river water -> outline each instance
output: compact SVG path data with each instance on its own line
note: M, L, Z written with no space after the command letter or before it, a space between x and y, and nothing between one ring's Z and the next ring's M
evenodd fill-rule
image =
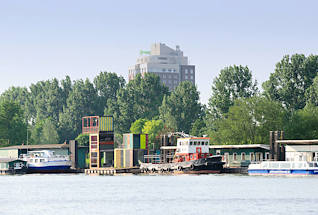
M318 214L318 177L274 177L227 175L199 175L159 176L87 176L82 174L76 175L38 175L0 176L0 215L20 214L26 215L30 214L41 215L61 215L120 214L131 215L138 214L163 215L176 214L180 215L195 214L203 215L208 214L289 214Z

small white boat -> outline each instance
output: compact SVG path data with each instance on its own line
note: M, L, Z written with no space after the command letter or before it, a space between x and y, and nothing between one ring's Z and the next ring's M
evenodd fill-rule
M31 151L27 154L21 155L21 159L28 162L27 163L28 172L64 172L70 169L71 165L71 161L69 156L67 155L56 155L54 151L48 150L43 150L39 151Z
M250 164L248 168L248 171L249 175L318 175L318 164L317 162L297 161L263 161L263 162L255 164Z

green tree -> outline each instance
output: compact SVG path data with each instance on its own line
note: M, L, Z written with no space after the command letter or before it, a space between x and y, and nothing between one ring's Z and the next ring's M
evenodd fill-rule
M150 135L149 136L149 141L153 148L159 148L155 146L156 142L156 138L161 132L164 128L164 124L162 120L151 120L146 122L142 130L142 133Z
M191 129L190 134L194 136L201 137L206 134L206 125L205 120L201 119L203 118L198 118L193 124Z
M226 117L216 120L216 130L210 132L209 136L219 144L244 144L263 143L267 143L268 139L269 131L274 130L283 130L283 124L286 114L284 109L280 103L266 99L256 96L254 97L241 99L237 99L232 107L229 108L229 112L224 116Z
M81 146L88 146L89 144L89 134L79 134L81 135L77 135L79 136L74 139L78 142L78 144Z
M153 118L158 115L159 111L158 109L162 102L164 95L168 94L168 88L162 85L161 85L159 77L156 75L151 73L147 73L142 76L138 74L133 81L132 79L124 88L119 89L117 96L117 101L113 100L109 101L109 106L105 113L114 115L114 119L116 122L116 130L123 133L128 132L132 123L138 119L143 118L149 120Z
M96 115L97 105L98 104L97 99L97 94L96 90L91 82L87 78L85 81L81 80L75 81L72 89L67 100L67 105L64 109L59 118L59 132L61 136L61 141L72 139L76 138L81 132L82 126L82 117L92 115Z
M139 119L137 120L133 123L132 124L130 128L130 132L136 134L141 134L142 132L142 130L144 126L147 121L146 119Z
M258 94L257 81L253 81L251 72L247 66L244 67L240 65L234 65L232 66L226 67L220 71L220 74L213 80L212 89L212 95L210 99L208 104L209 112L209 118L212 120L221 118L224 114L228 112L229 108L234 105L234 101L239 98L248 98Z
M288 110L296 110L304 108L306 101L305 93L308 88L312 85L313 79L317 76L318 68L318 56L311 55L307 57L302 54L295 54L290 57L289 55L284 56L282 60L276 64L275 72L271 74L269 80L263 83L264 95L269 98L281 102Z
M48 119L38 120L37 121L31 130L31 139L30 143L33 144L58 144L60 140L57 130L57 128L54 122L51 118L46 118Z
M304 108L305 109L298 110L292 113L292 115L285 124L285 139L318 139L318 107L316 106L309 105Z
M201 105L199 101L199 93L195 85L190 82L186 81L187 82L181 82L177 88L168 96L164 97L162 104L160 108L160 119L162 119L165 125L169 128L174 129L177 131L183 131L189 133L192 125L200 116L202 114Z
M314 80L312 84L306 91L306 105L311 105L318 106L318 75L317 75Z
M9 140L11 146L12 145L19 145L26 141L26 126L25 121L24 114L19 104L15 102L7 100L4 100L0 102L0 139L4 139Z
M30 98L30 93L26 87L10 87L10 88L3 93L2 93L0 97L0 101L6 101L4 100L10 101L17 102L21 107L24 111L24 114L25 122L30 121L34 113L32 113L32 108Z
M107 109L108 100L110 99L116 102L118 90L124 87L125 85L125 80L122 76L118 76L116 73L104 72L100 72L99 75L94 78L94 84L97 91L98 97L98 109L96 114L101 115L103 114L105 109Z

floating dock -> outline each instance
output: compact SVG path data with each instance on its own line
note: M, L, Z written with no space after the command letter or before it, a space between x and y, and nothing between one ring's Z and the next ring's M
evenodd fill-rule
M141 169L140 171L139 167L133 167L131 168L99 168L85 169L85 174L88 175L113 175L129 173L133 174L137 174L141 173Z

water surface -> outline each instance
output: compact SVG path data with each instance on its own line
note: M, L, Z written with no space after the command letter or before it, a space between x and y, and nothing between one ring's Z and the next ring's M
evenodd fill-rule
M8 215L13 214L59 215L120 214L130 215L137 214L165 215L172 214L184 215L191 214L270 214L318 214L318 177L274 177L227 175L211 175L147 176L87 176L81 175L38 175L0 176L0 214Z

